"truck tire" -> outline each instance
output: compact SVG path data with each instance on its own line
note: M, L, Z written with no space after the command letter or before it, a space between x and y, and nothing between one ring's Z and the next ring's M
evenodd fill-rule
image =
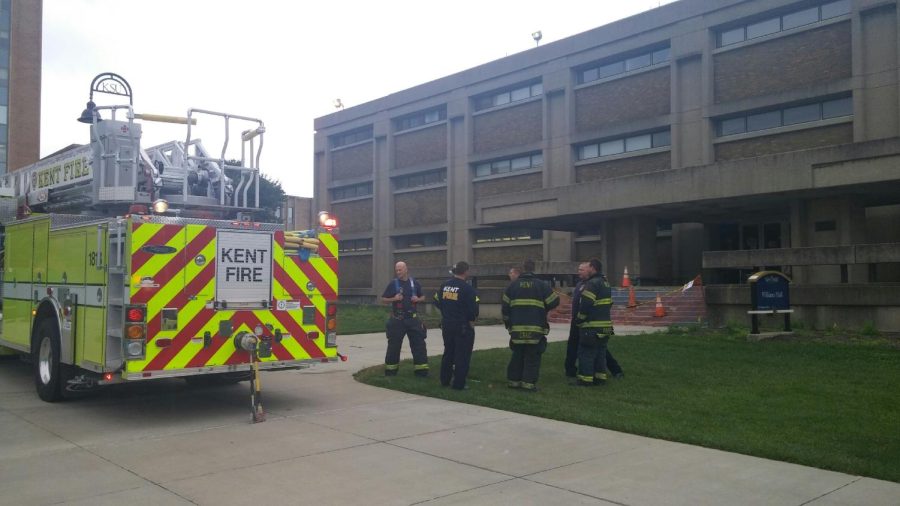
M40 398L47 402L55 402L62 399L61 390L60 343L58 331L54 322L49 319L45 318L38 325L32 337L32 358L36 390Z

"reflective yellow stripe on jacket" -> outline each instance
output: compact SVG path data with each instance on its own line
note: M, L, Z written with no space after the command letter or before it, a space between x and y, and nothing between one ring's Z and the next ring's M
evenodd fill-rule
M545 303L543 301L535 299L516 299L509 302L510 307L532 306L537 307L542 309L545 307Z

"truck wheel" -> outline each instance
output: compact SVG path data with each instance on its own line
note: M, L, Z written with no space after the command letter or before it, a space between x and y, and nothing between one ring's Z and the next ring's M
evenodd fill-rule
M56 325L50 320L45 318L38 325L32 338L32 359L34 370L34 376L37 393L41 399L47 402L54 402L61 399L60 376L60 342Z

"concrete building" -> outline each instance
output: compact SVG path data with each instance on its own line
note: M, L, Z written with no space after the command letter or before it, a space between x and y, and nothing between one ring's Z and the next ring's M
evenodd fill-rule
M543 262L540 270L548 275L572 272L572 261L600 256L611 279L619 280L625 267L644 284L679 284L703 273L712 322L745 321L750 296L743 282L756 270L774 266L793 277L792 301L801 320L817 326L874 324L884 329L900 329L900 50L900 22L896 0L789 1L785 0L683 0L315 120L315 208L332 210L342 221L341 294L373 296L388 283L394 260L405 259L420 276L442 276L450 262L467 258L478 272L498 275L527 256Z
M42 44L42 0L1 0L0 5L0 175L33 163L39 159L40 149L40 115Z
M289 195L285 195L285 201L281 209L281 216L287 230L306 230L314 228L313 223L314 216L312 209L313 198Z

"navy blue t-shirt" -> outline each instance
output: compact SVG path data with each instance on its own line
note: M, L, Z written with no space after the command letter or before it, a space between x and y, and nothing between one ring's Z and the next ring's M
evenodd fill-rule
M396 278L389 283L385 289L382 296L384 298L391 298L401 291L403 295L403 301L391 302L392 310L396 315L414 313L416 312L416 305L411 301L411 297L415 295L422 298L422 287L417 281L410 277L408 280L404 281Z

